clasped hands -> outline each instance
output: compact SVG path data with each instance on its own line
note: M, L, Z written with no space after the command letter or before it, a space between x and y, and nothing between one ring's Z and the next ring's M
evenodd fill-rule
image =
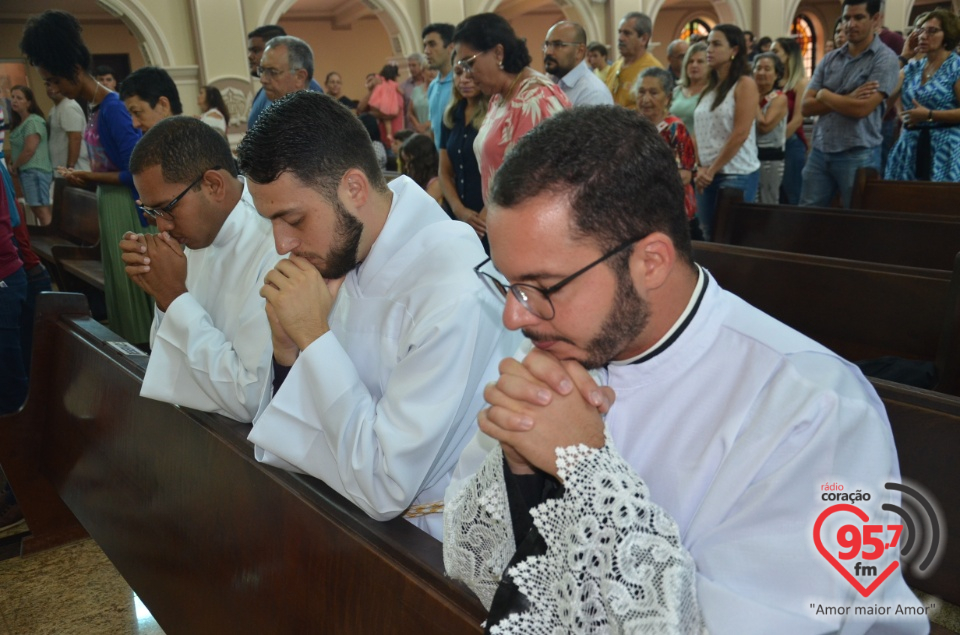
M337 294L344 278L325 280L311 262L299 256L291 255L288 259L280 261L265 277L260 294L266 301L266 311L271 329L275 360L281 365L292 366L301 351L330 330L328 318Z
M186 292L187 261L180 244L166 232L158 234L138 234L127 231L120 242L121 258L125 264L125 272L130 279L147 293L153 297L159 310L166 312L170 304L178 297Z
M603 416L613 404L615 393L610 387L599 387L586 370L577 361L561 361L547 353L534 349L520 362L512 358L504 359L499 366L500 378L485 388L484 396L489 406L479 412L478 421L481 431L499 442L510 470L515 474L531 474L535 467L557 478L556 449L581 444L598 449L605 445Z

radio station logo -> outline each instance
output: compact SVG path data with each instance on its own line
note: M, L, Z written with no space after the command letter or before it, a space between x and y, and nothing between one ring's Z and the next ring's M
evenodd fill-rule
M831 504L820 513L814 525L813 540L818 551L836 571L864 597L868 597L893 573L904 563L912 562L914 575L921 578L931 574L943 546L941 523L930 497L923 494L917 488L899 483L886 483L884 489L901 492L902 500L911 502L909 509L886 502L877 510L875 504L869 504L873 497L871 493L858 490L848 493L840 483L821 484L821 500ZM872 510L872 517L862 506Z

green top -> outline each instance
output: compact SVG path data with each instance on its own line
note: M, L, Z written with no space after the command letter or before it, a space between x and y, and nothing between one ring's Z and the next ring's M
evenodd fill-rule
M36 134L40 136L40 142L34 154L29 161L19 167L19 170L25 170L34 169L53 173L53 167L49 156L47 127L43 118L36 114L30 114L27 119L10 132L9 136L11 148L12 165L15 165L24 147L28 135Z

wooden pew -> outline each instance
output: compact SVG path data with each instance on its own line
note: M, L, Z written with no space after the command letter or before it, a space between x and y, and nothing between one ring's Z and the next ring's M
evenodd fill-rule
M847 259L935 269L951 270L960 247L960 215L948 216L916 213L806 207L744 203L741 190L727 189L722 191L714 240L719 243Z
M960 197L960 184L952 183L913 181L886 181L881 179L879 173L871 168L860 168L857 173L850 206L855 209L878 211L890 211L914 213L947 215L955 217L960 216L960 207L956 204Z
M897 447L902 477L909 486L911 481L933 496L938 503L941 543L945 542L942 559L931 568L929 577L918 577L911 566L904 566L905 577L911 586L960 606L960 530L960 490L956 486L960 479L956 452L960 445L960 398L875 379L871 380L885 404ZM922 543L912 549L920 562L926 554ZM913 497L903 494L904 503L909 504ZM924 514L921 510L913 517L918 521Z
M57 179L55 185L51 224L43 227L31 226L29 230L33 249L51 270L58 285L62 282L59 278L54 247L91 247L97 245L100 237L98 209L95 191L69 186L64 179Z
M847 359L857 361L889 356L935 362L940 378L937 390L956 390L957 361L947 359L957 348L957 338L960 284L950 279L960 276L960 258L955 265L954 272L861 262L694 241L694 259L712 273L720 285L767 313L828 347Z
M377 523L319 481L258 464L246 439L250 425L138 397L146 358L122 353L109 343L121 339L86 315L83 297L70 293L41 297L34 352L33 381L29 400L20 414L0 420L0 459L37 541L49 546L87 530L168 633L479 633L485 612L468 590L443 575L440 543L403 520ZM44 516L42 506L59 509Z

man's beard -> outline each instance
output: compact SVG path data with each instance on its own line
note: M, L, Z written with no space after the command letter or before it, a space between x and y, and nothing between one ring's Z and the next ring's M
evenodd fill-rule
M357 257L360 239L362 234L363 224L347 210L338 197L332 202L337 218L334 230L335 238L334 243L324 260L324 265L322 269L318 268L322 276L326 279L338 279L344 277L358 265Z
M587 345L584 349L586 357L578 361L587 369L599 368L607 364L623 351L642 331L646 326L650 317L649 303L639 296L634 286L627 265L622 269L614 265L617 278L617 290L612 307L603 322L598 333ZM576 343L566 338L541 335L524 330L524 335L533 341L548 340L563 342L576 346Z

